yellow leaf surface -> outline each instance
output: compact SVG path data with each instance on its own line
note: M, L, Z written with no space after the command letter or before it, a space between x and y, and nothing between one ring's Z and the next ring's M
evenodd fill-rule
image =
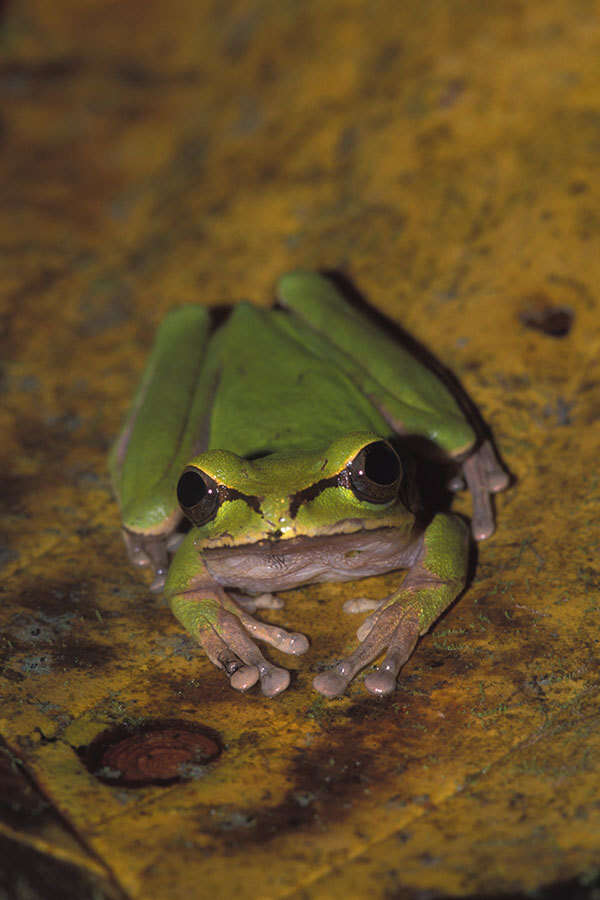
M269 3L129 2L15 0L3 10L3 119L0 284L2 301L2 570L0 708L0 868L13 896L97 897L168 900L193 897L281 898L481 896L541 889L553 883L596 885L600 826L599 606L600 238L600 18L588 0L533 0L528 4L341 0ZM290 690L275 700L233 692L125 559L105 459L134 389L157 324L169 308L187 302L271 301L277 275L297 267L340 270L377 309L398 322L456 374L491 426L514 483L497 500L497 533L474 551L473 578L463 595L419 644L391 698L368 698L359 677L344 698L328 702L310 689L313 671L351 647L357 622L341 612L348 596L384 596L394 577L291 591L283 610L264 613L264 619L310 635ZM124 729L186 729L217 752L177 781L133 787L113 782L90 761L101 736L123 739ZM457 497L455 509L469 515L469 501Z

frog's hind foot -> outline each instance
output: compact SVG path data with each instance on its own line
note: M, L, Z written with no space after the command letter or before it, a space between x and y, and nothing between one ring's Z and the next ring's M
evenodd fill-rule
M261 609L282 609L285 605L284 601L280 598L270 593L264 593L253 597L239 594L229 591L229 595L233 597L239 606L241 606L246 612L251 613Z
M155 574L150 587L150 592L157 593L163 590L168 570L169 558L167 547L168 539L165 535L144 535L133 532L122 527L122 534L129 559L134 565L142 567L150 566Z
M472 534L476 541L483 540L491 536L495 530L494 515L490 495L506 488L510 480L509 475L503 470L489 441L484 441L480 447L466 459L463 465L463 471L466 482L472 497Z
M344 602L342 609L346 614L356 614L366 612L371 612L378 609L385 601L384 600L380 601L367 598L353 598Z

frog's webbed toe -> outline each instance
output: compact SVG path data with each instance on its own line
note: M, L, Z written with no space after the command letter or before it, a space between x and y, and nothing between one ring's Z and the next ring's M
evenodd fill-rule
M334 669L317 675L313 680L313 687L320 693L329 698L333 698L342 695L351 679L352 675L348 676L342 667L342 663L339 663Z
M411 655L417 642L419 634L418 624L415 617L411 622L402 621L398 626L391 639L385 658L377 670L368 674L365 679L365 687L373 694L382 696L391 693L395 690L397 678L400 670Z
M241 595L234 593L231 595L240 606L249 613L253 613L259 609L280 609L284 607L285 603L281 598L269 593L264 593L254 597Z
M342 609L346 614L356 614L376 610L381 606L384 601L375 600L368 598L353 598L344 602Z
M309 642L305 635L295 632L289 632L284 628L265 623L255 618L240 607L238 603L229 596L224 604L238 619L248 634L259 640L269 644L282 652L294 655L301 655L309 649Z
M130 560L134 565L142 567L151 567L154 573L154 577L150 587L150 592L157 593L163 590L166 580L169 560L168 549L169 535L145 535L133 532L123 527L122 533L127 552Z
M157 568L154 572L154 577L148 589L153 593L161 593L165 586L168 569L166 568Z
M485 440L463 463L463 474L472 497L472 535L477 540L484 540L493 534L495 527L493 509L490 495L506 488L511 478L500 465L490 441Z
M274 696L287 688L290 681L290 676L287 670L273 665L266 659L252 640L236 615L223 610L219 617L219 630L226 644L245 664L234 672L230 678L230 685L236 689L244 691L260 680L262 692L267 696Z
M415 646L419 633L418 618L413 608L403 608L399 603L393 603L371 617L372 621L362 642L352 654L338 662L333 668L315 677L313 684L316 690L328 697L335 697L343 693L350 682L358 672L375 659L387 647L387 654L380 669L368 676L364 684L370 692L381 695L389 693L395 689L397 675L402 665L407 661Z
M510 484L510 476L502 466L490 441L486 440L482 444L479 451L482 461L488 487L491 492L495 493L505 489Z
M241 666L230 675L230 686L241 692L244 692L251 688L259 680L259 674L258 669L254 666Z
M183 542L186 536L185 532L175 530L167 537L166 542L166 546L169 553L173 554L177 551L179 547Z
M259 675L258 669L253 665L247 665L229 646L222 638L213 627L204 628L200 627L198 631L198 640L211 662L226 673L230 680L230 684L239 691L246 691L258 681Z
M268 697L275 696L287 688L290 682L290 674L286 669L270 666L267 672L260 672L260 676L262 693Z
M449 480L446 486L450 492L455 493L465 490L466 484L464 479L461 474L456 474Z

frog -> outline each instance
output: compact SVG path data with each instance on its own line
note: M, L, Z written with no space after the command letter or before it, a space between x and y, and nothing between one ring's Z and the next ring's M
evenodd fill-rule
M398 571L398 585L385 599L347 599L343 608L348 613L369 613L357 631L357 647L340 659L319 666L312 687L327 699L342 696L358 673L370 666L363 683L369 694L382 697L395 691L401 670L422 637L465 589L471 543L489 537L495 529L492 496L510 483L487 431L478 429L445 379L350 299L331 276L298 269L282 276L277 283L275 304L267 308L240 301L218 322L205 304L189 303L170 311L160 325L129 414L111 450L109 468L122 519L122 532L130 561L153 570L152 591L163 591L174 615L236 691L245 692L258 683L265 697L276 697L290 685L290 671L265 657L258 641L295 657L309 650L309 637L263 621L256 612L283 607L281 592L320 582L347 582ZM414 438L423 441L454 467L449 490L469 489L472 497L472 526L446 508L426 509L414 480L414 461L406 448Z

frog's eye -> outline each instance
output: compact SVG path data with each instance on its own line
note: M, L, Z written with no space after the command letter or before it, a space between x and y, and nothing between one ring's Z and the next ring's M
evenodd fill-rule
M377 441L369 444L362 449L347 467L349 474L350 486L357 499L375 503L388 503L395 499L402 476L402 467L399 457L392 447L385 441Z
M195 525L202 526L215 517L220 501L218 485L210 476L198 469L190 467L185 469L178 482L177 489L178 502L183 512Z

